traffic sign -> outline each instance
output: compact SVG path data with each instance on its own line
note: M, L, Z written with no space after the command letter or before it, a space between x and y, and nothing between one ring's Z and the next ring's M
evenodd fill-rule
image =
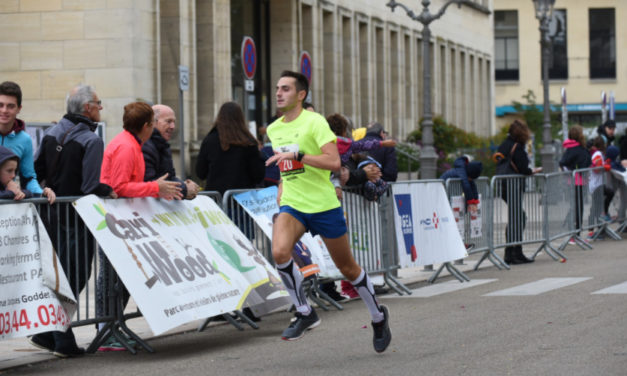
M311 83L312 71L312 62L311 57L307 51L302 51L300 56L299 61L300 72L308 79L309 83Z
M189 70L188 66L179 65L178 67L179 77L179 87L181 91L185 91L189 90Z
M256 71L257 63L256 49L255 44L252 38L246 35L243 39L241 47L241 53L242 65L244 73L247 79L252 80L254 77Z

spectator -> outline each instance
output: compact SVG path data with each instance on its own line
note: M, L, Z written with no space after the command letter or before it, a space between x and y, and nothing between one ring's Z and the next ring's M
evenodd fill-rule
M8 184L16 184L13 180L16 176L19 168L19 158L11 149L1 146L0 147L0 199L6 199L19 201L25 198L30 198L34 196L29 190L25 189L21 190L16 194L16 192L7 188ZM42 195L48 197L50 203L53 203L55 198L54 193L50 188L46 187L43 191Z
M10 81L6 81L0 84L0 145L4 146L12 150L19 158L19 185L13 181L8 184L7 189L15 193L15 197L20 196L21 189L27 189L34 195L41 195L43 191L38 182L33 163L33 151L31 138L25 130L25 122L16 118L22 107L22 93L19 85Z
M461 156L454 161L453 168L441 175L440 179L445 180L452 178L460 179L468 211L473 213L477 211L477 206L479 203L479 197L475 181L474 180L478 178L482 171L482 163L479 161L469 161L469 158L465 156Z
M241 107L236 102L227 102L221 106L216 119L214 128L207 134L202 143L196 167L196 172L199 178L206 179L205 189L220 192L221 194L230 189L253 188L263 180L265 171L264 161L260 153L257 142L247 128Z
M387 182L396 182L398 173L396 151L394 147L390 147L370 151L369 153L374 159L378 161L381 166L381 170L382 174L381 178ZM374 122L376 123L370 123L367 127L367 133L363 140L368 140L377 139L381 141L387 139L387 133L384 128L380 123Z
M619 150L620 149L615 146L611 146L607 148L606 155L606 162L609 162L611 169L614 169L620 172L625 172L626 168L622 165L618 157L620 152Z
M625 133L620 139L619 145L620 151L620 161L627 161L627 129L624 129Z
M32 193L25 189L21 191L16 195L16 193L7 189L7 185L11 183L15 177L18 170L19 158L8 148L0 146L0 199L5 199L20 200L32 197Z
M357 153L370 151L378 149L382 147L394 147L396 143L394 140L363 139L358 141L354 141L348 138L348 120L342 115L336 113L328 116L327 121L333 132L337 137L337 147L343 167L360 170L368 166L375 165L378 169L382 168L376 160L362 156L358 156ZM369 192L368 200L376 200L387 188L387 183L378 177L371 180L366 179L360 184L356 184L364 187L365 192ZM332 181L341 179L336 172L332 176ZM334 182L336 186L336 192L339 188L338 196L341 200L341 188Z
M123 131L116 136L105 149L101 173L101 181L111 186L119 197L157 197L169 200L174 199L182 199L181 188L179 183L175 181L167 181L167 173L153 181L144 182L145 164L141 146L151 137L154 127L154 112L148 104L141 102L134 102L124 106L123 125ZM124 346L116 341L113 336L109 336L106 342L100 347L98 351L125 351ZM98 296L96 302L96 314L100 317L106 314L109 309L106 296ZM109 283L107 273L100 272L98 278L98 290L102 292L109 291ZM123 295L123 305L125 306L129 298L129 292L124 288ZM105 259L101 252L101 265L105 264Z
M609 185L605 184L603 174L611 169L610 164L605 161L604 154L606 150L606 143L604 138L600 136L592 140L592 146L590 150L592 157L591 167L604 167L604 171L600 171L596 170L592 172L590 177L589 188L592 193L594 201L594 197L603 201L603 211L599 214L599 208L592 208L591 211L592 221L595 223L597 216L600 220L610 222L611 220L608 211L615 192Z
M35 169L40 180L52 188L61 196L81 196L91 194L102 196L117 197L110 186L100 183L100 173L104 144L101 138L94 133L100 120L101 102L91 86L81 85L76 87L69 93L67 101L67 112L57 124L46 130L40 146L35 157ZM77 297L85 286L90 276L93 257L95 251L94 240L81 217L65 210L55 210L48 216L42 213L52 241L56 246L59 257L73 293ZM53 351L55 355L62 357L81 355L85 351L77 346L71 327L66 333L56 331L38 334L32 337L30 341L36 346ZM58 233L62 234L57 240ZM75 250L80 246L80 251Z
M627 209L627 184L625 180L626 172L627 170L619 160L619 149L613 145L607 148L606 156L607 156L606 162L610 164L611 169L614 170L623 175L623 180L613 174L610 174L613 184L614 192L618 191L620 195L620 204L618 209L617 218L620 222L625 221ZM623 232L627 232L626 228Z
M565 171L572 171L578 169L588 168L591 164L591 160L590 153L584 148L585 142L583 132L583 128L578 125L569 128L568 137L563 144L565 151L559 163L560 167ZM575 177L575 227L576 230L581 229L581 224L583 212L583 191L584 183L583 178L579 173ZM569 241L570 244L575 244L574 238ZM579 235L579 230L576 234Z
M169 142L175 129L176 123L176 119L174 111L169 106L159 104L152 106L154 114L155 124L151 137L142 145L142 152L144 157L145 167L144 182L153 181L167 173L169 175L165 180L179 182L182 196L188 199L193 199L197 194L200 188L196 183L189 179L184 182L180 179L176 177L175 169L173 164L172 155Z
M603 141L606 148L611 145L614 140L615 135L616 125L614 120L607 120L606 122L598 126L597 131L597 137L600 137ZM588 149L591 149L594 138L589 141Z
M508 224L506 228L506 240L508 244L515 243L521 243L523 239L523 233L526 223L526 215L523 209L523 195L525 182L523 176L528 176L540 170L529 168L529 159L524 147L530 138L530 132L528 126L517 119L510 125L507 138L503 142L493 156L497 164L496 175L520 175L520 178L508 178L502 180L501 191L501 196L508 206ZM522 245L518 244L505 247L505 262L509 264L522 264L535 261L526 257L522 251Z

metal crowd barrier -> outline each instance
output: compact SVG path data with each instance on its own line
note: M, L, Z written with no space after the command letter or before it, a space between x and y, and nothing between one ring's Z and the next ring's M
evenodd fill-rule
M545 233L545 247L548 247L551 251L555 250L551 243L556 240L560 239L564 239L557 249L561 252L571 240L575 241L577 245L584 249L592 249L579 235L583 206L583 190L586 189L583 178L580 173L566 171L551 174L539 175L544 177L546 190L544 203Z
M609 182L610 182L615 192L615 195L612 201L610 206L612 211L616 212L616 220L615 220L618 225L616 232L619 234L623 232L627 232L627 184L624 179L620 179L612 174L610 174Z
M412 294L409 289L396 279L395 270L399 268L397 260L397 246L394 228L394 202L390 187L381 197L373 201L366 199L363 187L343 187L342 205L346 218L350 245L355 261L369 274L382 274L385 282L390 288L399 294Z
M489 236L490 232L491 222L490 212L492 196L490 189L490 180L486 177L481 177L474 180L476 185L480 200L480 207L478 215L481 219L480 234L473 234L471 231L471 213L464 211L464 228L462 236L463 241L467 246L469 254L482 253L498 268L504 267L495 257L489 254L491 245ZM454 197L459 197L463 196L463 192L461 179L447 179L445 185L447 195L451 204ZM464 206L466 199L462 198ZM462 264L460 261L455 264Z

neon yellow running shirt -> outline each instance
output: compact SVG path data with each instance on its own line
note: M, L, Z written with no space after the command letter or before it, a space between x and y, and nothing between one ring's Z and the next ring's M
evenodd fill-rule
M340 203L336 196L334 187L330 180L330 171L310 166L294 160L288 160L281 163L279 167L281 173L283 189L280 204L289 206L301 212L310 214L322 212L339 207ZM289 123L285 123L282 117L273 122L267 129L267 134L272 144L273 150L279 152L300 152L310 155L322 155L320 148L330 142L336 143L336 137L323 116L312 111L302 110L298 117Z

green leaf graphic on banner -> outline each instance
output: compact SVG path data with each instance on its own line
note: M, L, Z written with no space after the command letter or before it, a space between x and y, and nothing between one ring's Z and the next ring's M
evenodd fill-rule
M106 211L103 206L99 203L93 205L96 211L104 217L105 215L106 217Z
M242 273L247 272L255 268L255 266L243 266L240 258L237 252L233 248L223 241L217 240L213 238L207 232L207 235L212 245L224 260L228 262L231 266Z
M104 217L106 217L106 211L100 202L97 204L93 204L93 206L98 213ZM103 219L98 225L96 229L98 231L103 229L107 227L106 220Z

